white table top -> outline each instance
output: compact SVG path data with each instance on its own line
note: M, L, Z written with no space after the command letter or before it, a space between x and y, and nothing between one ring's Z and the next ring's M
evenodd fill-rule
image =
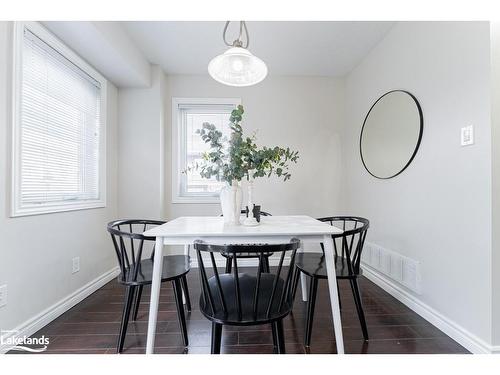
M252 227L241 225L232 225L224 224L223 217L199 217L180 217L144 232L144 235L155 237L190 237L197 236L208 237L267 236L299 236L318 235L339 234L343 231L327 223L321 222L309 216L299 215L301 216L262 216L260 225Z

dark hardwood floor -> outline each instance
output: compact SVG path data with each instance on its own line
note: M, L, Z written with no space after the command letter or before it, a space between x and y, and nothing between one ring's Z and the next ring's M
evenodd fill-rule
M348 282L340 281L343 331L346 353L420 353L468 353L466 349L365 278L361 278L360 283L370 338L368 342L363 341L362 334ZM33 337L44 335L51 339L46 353L115 353L123 301L124 288L114 280L36 333ZM166 282L162 287L157 329L155 353L210 353L210 322L204 318L198 309L199 287L197 269L192 269L188 276L193 311L187 314L190 346L183 348L171 284ZM287 353L336 353L336 349L326 280L319 285L311 347L306 349L303 344L305 304L301 301L299 289L293 313L284 322ZM221 353L273 353L272 336L269 326L237 327L224 326ZM124 347L124 353L144 353L145 349L150 291L146 286L143 295L137 322L130 322Z

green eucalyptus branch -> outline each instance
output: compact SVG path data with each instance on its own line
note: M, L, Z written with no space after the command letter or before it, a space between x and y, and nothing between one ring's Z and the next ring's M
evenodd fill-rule
M240 123L243 119L244 107L240 105L231 112L230 121L231 135L229 139L223 137L222 132L216 129L215 125L206 123L197 132L205 143L209 143L210 149L204 153L202 163L189 166L187 170L199 169L201 177L208 178L214 177L219 181L223 181L231 184L233 180L240 181L244 178L270 177L274 175L286 181L292 177L289 171L290 163L297 163L299 152L277 146L273 148L264 147L260 149L257 146L255 133L250 137L245 137Z

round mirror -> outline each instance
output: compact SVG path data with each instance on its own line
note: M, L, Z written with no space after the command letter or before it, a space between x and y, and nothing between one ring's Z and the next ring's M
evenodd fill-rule
M367 171L376 178L385 179L395 177L407 168L415 156L421 140L423 129L423 118L421 108L416 98L408 92L400 90L395 90L382 95L372 106L368 112L364 121L360 138L360 151L363 164Z

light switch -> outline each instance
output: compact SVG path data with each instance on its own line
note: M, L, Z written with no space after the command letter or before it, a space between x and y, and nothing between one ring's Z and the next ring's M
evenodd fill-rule
M76 257L72 259L72 272L73 274L80 271L80 257Z
M474 126L471 125L464 127L461 128L461 146L465 146L474 144L474 132L473 127Z

